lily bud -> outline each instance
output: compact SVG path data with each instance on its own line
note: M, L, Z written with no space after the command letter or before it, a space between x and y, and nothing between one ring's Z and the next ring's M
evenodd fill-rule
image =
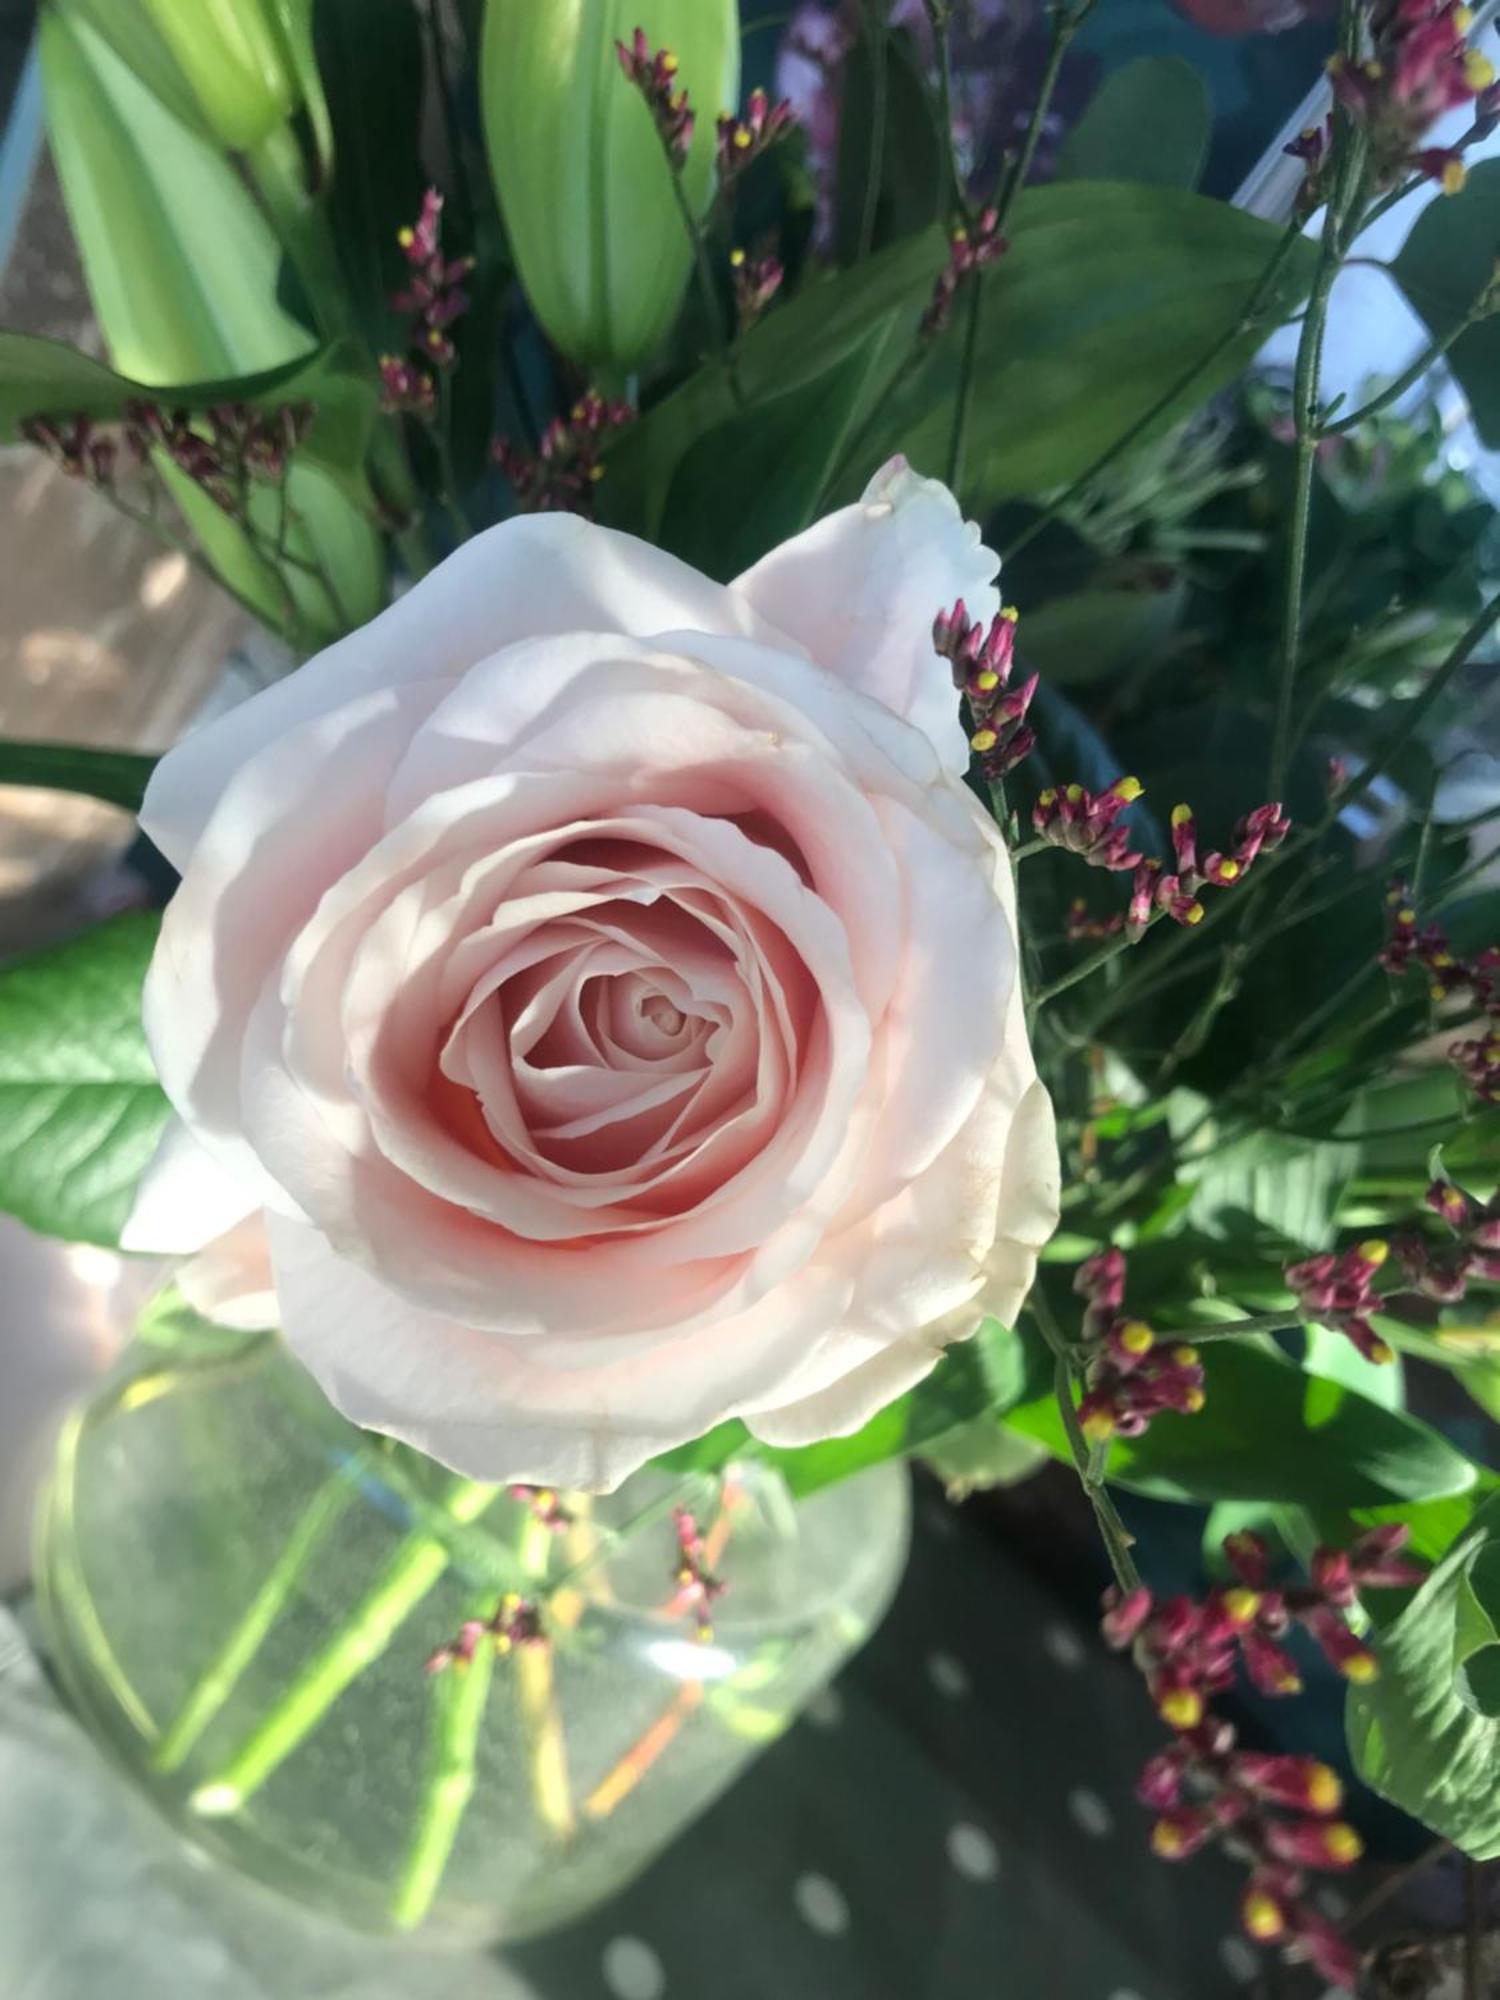
M551 341L593 376L636 367L662 343L678 312L692 266L692 248L672 185L672 169L648 105L622 68L615 45L632 43L638 26L652 49L674 58L673 84L685 94L695 122L679 174L691 213L702 217L714 193L715 119L739 101L739 38L737 0L608 0L586 8L576 0L487 0L481 58L481 103L490 167L521 281Z
M170 51L193 93L210 133L226 149L247 152L296 111L302 99L293 55L276 0L138 0Z

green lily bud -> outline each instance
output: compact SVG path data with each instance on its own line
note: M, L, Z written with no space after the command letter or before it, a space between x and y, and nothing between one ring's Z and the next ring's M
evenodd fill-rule
M652 48L671 50L696 123L681 171L683 189L693 214L702 216L714 192L715 119L738 102L740 35L736 0L487 0L481 56L481 96L490 166L521 281L550 339L589 371L629 369L648 357L672 327L691 268L693 250L673 188L665 149L645 100L623 72L615 47L642 28Z
M219 143L231 150L247 151L288 118L301 102L295 62L275 0L140 0L195 95L206 122Z

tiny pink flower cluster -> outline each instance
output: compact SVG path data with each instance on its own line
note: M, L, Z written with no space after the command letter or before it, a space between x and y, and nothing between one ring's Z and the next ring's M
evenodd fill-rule
M691 148L696 121L685 89L676 89L679 60L668 48L653 52L643 27L635 28L630 43L616 42L616 53L627 78L641 94L674 168L683 165Z
M481 1646L488 1640L500 1656L506 1656L518 1647L547 1645L539 1606L515 1593L506 1593L489 1620L467 1620L455 1639L440 1647L427 1659L425 1671L434 1674L453 1668L461 1671L471 1665Z
M1279 846L1292 827L1278 803L1265 803L1243 818L1235 829L1232 853L1213 851L1199 861L1196 823L1190 807L1180 803L1171 814L1171 834L1176 862L1175 871L1164 871L1160 861L1130 852L1124 831L1114 826L1116 814L1142 794L1136 779L1124 778L1104 794L1090 795L1075 785L1058 794L1042 793L1033 821L1043 837L1082 853L1091 864L1119 871L1135 869L1127 910L1093 918L1080 898L1068 914L1068 933L1071 938L1115 936L1122 931L1135 943L1161 913L1189 929L1202 921L1206 912L1196 893L1205 885L1227 887L1241 880L1261 853Z
M1076 782L1060 789L1048 788L1039 795L1031 819L1038 836L1083 858L1090 865L1113 871L1131 871L1140 865L1143 856L1131 848L1129 830L1119 822L1119 815L1142 794L1143 787L1135 777L1123 777L1102 793L1092 794Z
M676 1614L693 1613L698 1639L707 1644L713 1637L712 1606L725 1591L727 1585L709 1570L705 1538L694 1515L680 1505L672 1510L678 1548L674 1579L678 1591L671 1610Z
M737 177L793 129L796 119L790 103L783 99L773 104L764 90L757 88L750 93L743 120L728 112L718 118L716 159L720 189L728 189Z
M955 687L965 696L974 728L969 741L987 781L998 782L1034 748L1035 736L1024 720L1040 678L1034 672L1012 690L1008 685L1013 667L1018 614L1013 607L1002 607L987 629L981 621L971 621L963 598L951 610L939 614L933 625L934 651L950 663Z
M950 324L955 300L961 288L979 271L999 258L1008 249L1008 243L999 233L999 213L991 206L982 211L971 224L961 224L952 231L948 258L935 283L931 299L920 325L920 333L929 339L938 335Z
M566 417L554 419L543 434L536 455L529 454L506 438L495 439L491 456L510 482L522 511L591 513L594 489L605 474L600 454L608 437L634 420L635 412L625 401L608 401L592 390L583 393Z
M773 254L751 259L743 249L735 248L729 258L733 282L737 329L742 334L757 322L777 295L784 280L784 267Z
M521 1484L511 1484L507 1489L508 1497L525 1504L537 1522L556 1533L564 1531L573 1525L575 1516L563 1504L555 1489Z
M1204 1373L1197 1350L1184 1342L1160 1348L1152 1327L1124 1311L1127 1263L1120 1249L1112 1247L1084 1261L1075 1275L1073 1290L1087 1300L1082 1329L1085 1343L1092 1351L1085 1392L1078 1407L1079 1426L1090 1442L1103 1444L1113 1437L1136 1438L1163 1410L1195 1415L1204 1406Z
M1470 1279L1500 1282L1500 1195L1483 1205L1446 1180L1435 1180L1427 1190L1425 1202L1448 1225L1457 1243L1442 1249L1415 1232L1405 1232L1396 1238L1394 1246L1408 1278L1418 1293L1446 1304L1464 1300Z
M1281 1642L1294 1623L1304 1625L1340 1672L1359 1683L1378 1676L1377 1658L1350 1630L1345 1615L1360 1588L1406 1588L1421 1583L1424 1572L1397 1559L1409 1531L1400 1525L1371 1530L1344 1551L1320 1547L1313 1556L1309 1586L1272 1589L1269 1552L1262 1539L1248 1532L1228 1538L1223 1548L1238 1581L1197 1602L1182 1595L1158 1602L1147 1588L1107 1594L1102 1628L1109 1645L1131 1650L1161 1717L1176 1733L1171 1746L1148 1761L1137 1786L1138 1798L1158 1815L1151 1835L1154 1852L1168 1860L1184 1860L1213 1841L1251 1870L1239 1909L1244 1930L1259 1943L1279 1942L1288 1960L1310 1963L1326 1979L1353 1988L1361 1957L1336 1928L1304 1902L1308 1871L1349 1868L1363 1850L1356 1831L1337 1817L1343 1792L1335 1771L1311 1758L1240 1751L1233 1726L1210 1709L1210 1700L1233 1684L1238 1662L1265 1695L1295 1695L1303 1687L1296 1663Z
M1447 1054L1470 1090L1484 1103L1500 1103L1500 946L1489 945L1472 960L1459 959L1442 927L1434 923L1420 928L1407 884L1397 881L1388 893L1387 904L1391 911L1391 931L1377 961L1394 976L1401 976L1415 963L1428 978L1431 997L1437 1004L1462 993L1488 1018L1481 1035L1452 1042Z
M1386 1241L1372 1237L1339 1253L1325 1253L1285 1266L1284 1280L1295 1295L1299 1311L1311 1320L1344 1333L1359 1352L1371 1362L1387 1363L1394 1359L1394 1350L1375 1331L1368 1316L1382 1303L1373 1285L1390 1252Z
M1371 54L1361 61L1335 56L1328 66L1336 99L1367 133L1378 171L1387 180L1412 168L1438 181L1449 194L1464 186L1465 168L1460 147L1422 147L1431 125L1446 112L1487 96L1494 85L1494 69L1485 56L1466 42L1474 14L1458 0L1379 0L1371 16ZM1325 147L1310 162L1315 168Z
M446 259L441 242L442 195L434 188L426 190L417 223L405 226L396 235L412 273L405 288L391 295L392 307L411 318L407 356L382 355L379 365L386 409L429 415L436 406L436 382L432 370L445 370L455 365L456 352L449 329L466 312L471 301L462 286L476 265L473 256Z
M117 433L101 429L95 420L80 414L60 418L36 417L20 425L22 437L47 453L64 474L107 489L114 481L122 444L136 466L146 466L158 449L228 512L235 509L245 480L252 475L280 481L291 456L314 420L313 405L301 403L262 410L246 404L218 405L206 411L167 410L144 400L131 400Z

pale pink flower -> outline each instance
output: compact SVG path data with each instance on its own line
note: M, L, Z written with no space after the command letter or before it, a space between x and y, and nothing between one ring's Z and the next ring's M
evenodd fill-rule
M187 1250L255 1209L266 1217L186 1271L189 1290L218 1313L276 1311L288 1343L346 1414L476 1476L599 1489L732 1415L774 1445L851 1432L992 1314L1011 1322L1058 1213L1053 1118L1024 1034L1011 869L995 828L961 781L967 752L947 664L932 652L933 615L959 597L990 618L997 564L945 489L894 462L867 492L724 588L635 539L562 515L517 518L473 540L373 623L170 752L152 780L142 823L182 873L147 984L147 1028L165 1086L201 1151L168 1145L127 1240ZM234 1301L236 1257L252 1300Z

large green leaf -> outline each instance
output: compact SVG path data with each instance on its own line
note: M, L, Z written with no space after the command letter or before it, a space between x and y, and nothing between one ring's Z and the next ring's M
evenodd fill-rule
M141 1173L151 1157L170 1111L149 1057L140 1018L141 987L160 921L155 913L129 912L67 943L32 954L0 970L0 1206L41 1232L111 1245L117 1242Z
M0 739L0 783L79 793L136 812L157 759L151 755L62 743Z
M1239 373L1265 334L1241 327L1247 306L1279 243L1281 231L1225 204L1170 187L1077 181L1031 190L1016 205L1007 254L985 274L977 364L979 388L969 426L967 498L978 507L1051 490L1086 472L1099 455L1153 410L1152 436L1179 420ZM899 384L868 440L868 456L850 467L850 491L891 451L901 450L921 469L939 469L945 461L964 343L955 332L935 342L924 365ZM1304 288L1310 252L1300 251L1289 260L1276 305L1286 311Z
M1369 1685L1350 1690L1346 1727L1355 1767L1363 1781L1479 1861L1500 1856L1500 1687L1496 1686L1497 1620L1500 1616L1500 1503L1497 1499L1476 1517L1474 1529L1438 1566L1400 1617L1378 1635L1381 1675Z
M942 214L947 160L932 95L908 36L898 31L883 36L885 87L880 182L876 203L874 243L879 247L926 228ZM877 119L876 72L869 34L861 34L848 54L841 72L839 138L834 206L833 250L839 263L852 263L860 251L869 194Z
M1060 150L1056 173L1058 180L1124 180L1191 188L1196 184L1207 152L1212 124L1207 90L1196 69L1178 56L1153 56L1134 59L1105 80Z
M1072 479L1160 402L1156 428L1167 428L1236 376L1265 332L1240 329L1246 309L1281 237L1275 228L1224 204L1173 188L1078 181L1024 192L1015 207L1009 252L985 273L976 401L969 431L970 498L983 507L1005 497L1047 492ZM850 269L815 280L755 328L742 344L738 375L752 406L808 381L834 352L889 313L894 321L883 365L872 372L854 430L857 442L832 489L832 498L849 499L892 452L903 451L922 471L939 471L946 459L963 342L954 331L919 351L916 329L948 251L945 236L934 228ZM673 470L700 435L734 411L723 369L703 368L633 427L612 453L600 499L609 520L657 539ZM1287 310L1305 287L1310 250L1291 256L1275 304Z
M1500 160L1487 160L1473 168L1460 194L1431 201L1419 217L1393 265L1393 273L1411 303L1437 338L1447 337L1494 279L1496 246L1500 241ZM1500 316L1490 316L1470 328L1449 348L1446 360L1466 394L1477 429L1488 446L1500 445Z
M1222 1499L1255 1500L1313 1507L1349 1508L1462 1493L1475 1482L1473 1465L1431 1428L1400 1412L1383 1409L1343 1384L1307 1374L1269 1345L1247 1340L1206 1345L1204 1349L1206 1407L1196 1415L1163 1414L1141 1437L1114 1444L1108 1477L1125 1487L1160 1499L1211 1503ZM1009 1411L1006 1423L1066 1459L1070 1455L1055 1400L1043 1394Z
M871 374L879 365L892 327L889 315L816 377L712 428L691 447L676 469L667 499L662 531L664 543L685 560L721 581L728 581L810 522Z

